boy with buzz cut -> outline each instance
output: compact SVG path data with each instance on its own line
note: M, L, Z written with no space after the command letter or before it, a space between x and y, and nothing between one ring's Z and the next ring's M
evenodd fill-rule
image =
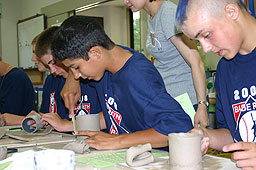
M209 138L209 146L214 149L220 150L226 152L233 152L232 157L236 162L237 167L247 170L256 169L256 109L255 105L256 93L256 80L255 76L256 68L256 20L247 10L243 3L239 0L179 0L176 16L177 25L189 38L199 40L205 52L213 52L223 57L219 62L217 67L215 83L216 93L216 109L217 125L218 129L212 129L201 128L197 131L203 132L204 136Z
M115 45L105 33L101 26L93 19L84 16L72 16L63 22L60 28L56 33L52 45L52 53L55 58L71 69L76 79L82 78L95 80L94 85L96 88L102 109L108 133L89 131L84 131L78 132L78 135L86 135L91 136L85 140L91 147L99 150L127 148L139 144L151 143L153 148L162 148L167 149L168 143L168 134L174 132L187 132L193 128L190 117L184 112L182 108L167 92L162 79L159 73L153 65L144 55L126 47Z
M64 102L61 97L60 93L65 83L65 81L68 75L68 68L60 62L56 62L51 53L51 45L54 35L54 34L59 27L54 26L49 28L48 28L41 33L37 39L36 44L35 50L36 56L38 56L42 63L48 66L50 70L51 74L46 78L43 89L43 97L40 111L43 113L41 121L46 122L54 127L58 131L64 132L73 131L73 124L69 117L69 111L65 107ZM77 115L93 114L100 113L101 111L97 95L95 88L89 86L86 80L85 81L81 81L80 85L82 90L83 90L82 95L79 102L76 104L74 112Z

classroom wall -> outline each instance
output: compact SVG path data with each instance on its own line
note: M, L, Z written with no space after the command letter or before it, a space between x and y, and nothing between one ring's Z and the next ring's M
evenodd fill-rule
M18 57L17 36L17 21L34 15L41 12L41 8L56 2L60 1L62 0L0 0L0 2L2 5L2 15L0 18L1 34L0 38L1 38L0 42L2 53L2 60L14 66L18 66Z
M122 6L102 6L94 8L93 8L89 10L83 11L76 14L79 15L92 16L99 17L103 17L104 19L104 29L109 37L117 44L127 46L129 46L129 41L127 36L128 32L128 24L126 19L128 14L125 6L121 7Z
M9 0L0 0L0 2L2 5L2 15L0 19L1 25L1 35L2 55L2 60L12 65L16 66L18 65L17 46L17 32L16 25L19 18L21 14L20 5L21 5L21 1Z
M16 28L18 20L26 18L34 15L37 13L41 13L41 8L43 8L61 1L62 0L0 0L0 2L2 5L2 15L0 18L0 56L2 53L2 60L14 66L18 66L18 60L17 37L17 28ZM113 41L117 43L125 46L129 46L128 22L125 20L127 17L127 11L124 6L108 6L104 7L100 7L91 9L78 14L93 16L100 16L104 17L104 26L107 33L113 40ZM211 70L215 70L220 57L214 54L207 54L205 58L205 63Z

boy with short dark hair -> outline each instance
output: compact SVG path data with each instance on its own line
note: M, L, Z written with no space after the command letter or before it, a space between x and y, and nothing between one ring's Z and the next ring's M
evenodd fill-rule
M248 169L256 169L256 109L255 105L256 87L255 70L256 58L256 19L248 12L243 3L239 0L179 0L179 4L177 9L176 18L179 27L189 38L199 40L205 52L213 52L223 57L218 64L215 81L216 95L216 105L217 129L210 130L202 127L199 131L203 132L205 137L209 137L209 146L214 149L221 150L225 152L234 152L231 157L236 160L236 164L239 168Z
M52 44L52 53L54 57L72 70L75 78L92 79L98 81L94 82L103 112L106 125L109 134L102 132L83 131L78 134L91 136L85 140L92 147L100 150L107 149L115 149L126 148L140 144L151 143L153 148L168 147L168 134L174 132L186 132L193 128L190 117L184 112L182 108L167 92L162 79L159 73L150 61L143 55L131 49L124 47L115 45L105 33L101 26L93 19L83 16L72 16L63 22L60 28L56 33L55 38Z
M65 83L65 81L68 75L68 68L60 62L56 62L51 53L51 45L54 34L59 27L55 26L47 29L41 33L37 40L35 50L36 54L40 59L43 63L49 67L52 74L48 76L45 82L43 89L43 99L40 112L44 113L48 113L42 115L42 121L45 121L52 125L56 130L61 131L73 131L73 124L68 116L68 111L65 107L64 103L60 95L60 93ZM101 112L101 110L95 88L89 86L86 80L80 83L82 91L82 95L80 101L76 105L74 112L78 115L91 114L95 114Z

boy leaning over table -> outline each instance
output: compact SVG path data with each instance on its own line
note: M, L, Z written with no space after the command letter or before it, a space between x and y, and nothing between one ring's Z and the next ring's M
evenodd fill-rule
M100 150L126 148L140 144L151 143L153 148L160 148L167 149L168 143L168 134L174 132L187 132L193 128L190 117L185 113L179 103L175 100L167 93L162 79L159 73L150 61L143 55L129 48L115 45L102 28L95 20L85 16L72 16L63 22L56 34L52 44L52 53L54 57L72 70L75 79L84 78L82 79L96 80L91 85L95 86L100 102L104 116L104 121L108 133L89 131L81 131L76 134L81 135L86 135L91 136L85 140L91 147Z

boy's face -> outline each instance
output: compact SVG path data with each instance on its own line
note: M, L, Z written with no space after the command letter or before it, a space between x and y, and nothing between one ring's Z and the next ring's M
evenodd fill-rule
M51 54L45 54L47 55L43 55L41 58L41 61L50 68L50 72L53 74L55 73L56 75L63 76L65 78L67 78L68 74L68 68L63 65L60 61L55 61L55 60Z
M65 59L63 62L63 64L67 67L69 67L72 71L74 75L75 79L79 79L80 77L84 79L86 79L98 81L103 77L105 70L102 66L101 68L100 62L98 62L92 58L91 58L87 61L83 59Z
M209 15L206 15L198 10L197 12L191 12L187 14L188 18L187 19L182 26L183 31L189 38L198 40L201 44L203 49L205 53L212 52L224 57L229 60L233 58L238 52L241 46L242 42L242 38L236 25L234 20L230 17L224 14L221 18L217 18Z
M131 12L136 12L144 8L145 5L147 1L150 1L148 0L124 0L124 3L133 11Z
M38 57L36 56L35 51L35 44L33 44L33 52L32 59L31 59L35 64L36 65L38 70L41 72L49 71L48 67L46 66L48 65L44 65Z

